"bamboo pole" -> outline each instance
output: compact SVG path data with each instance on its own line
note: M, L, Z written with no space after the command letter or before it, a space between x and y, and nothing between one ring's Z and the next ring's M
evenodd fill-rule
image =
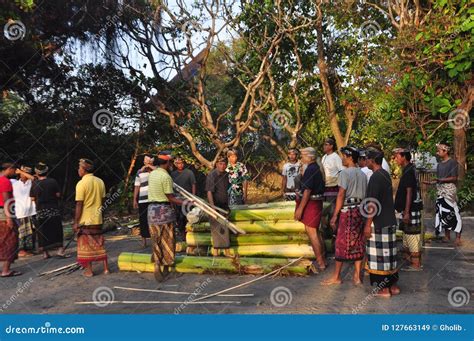
M82 305L95 305L102 304L106 305L113 304L174 304L179 305L183 304L187 305L194 304L192 305L199 304L241 304L241 301L206 301L202 302L186 301L123 301L115 300L113 301L108 301L104 302L96 301L83 301L75 302L75 304Z
M118 286L114 286L114 289L119 289L128 291L149 292L161 293L177 295L189 295L204 296L208 294L203 294L191 292L166 291L166 290L147 289L135 288L122 287ZM253 294L223 294L217 296L226 297L252 297L255 295Z

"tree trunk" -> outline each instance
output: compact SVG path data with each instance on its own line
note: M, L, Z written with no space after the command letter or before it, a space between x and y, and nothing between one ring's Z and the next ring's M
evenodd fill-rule
M456 117L449 117L455 120L452 126L454 126L454 156L459 164L459 178L460 180L464 179L466 173L467 167L466 157L467 149L467 131L469 128L469 114L472 110L474 99L474 85L468 85L466 94L464 97L463 101L456 111Z

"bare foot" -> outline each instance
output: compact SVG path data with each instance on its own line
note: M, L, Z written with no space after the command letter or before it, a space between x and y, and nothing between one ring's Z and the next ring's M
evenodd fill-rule
M462 246L463 244L460 239L456 239L454 244L456 245L454 246Z
M394 295L399 295L400 293L400 288L396 285L392 285L389 289L391 294Z
M353 281L354 285L359 286L363 284L361 280L359 279L354 279Z
M85 270L83 273L83 276L89 278L93 277L94 276L93 272L89 270Z
M106 275L110 274L110 272L107 268L106 270L104 270L103 274Z
M389 288L385 288L381 290L374 295L374 296L378 297L389 298L391 297L390 289Z
M331 278L326 280L322 282L321 281L321 285L327 286L334 285L338 285L342 283L342 280L338 279Z

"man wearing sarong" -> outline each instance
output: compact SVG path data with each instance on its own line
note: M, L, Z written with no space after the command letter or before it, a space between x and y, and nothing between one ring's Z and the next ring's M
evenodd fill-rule
M105 241L102 229L105 192L105 186L103 181L94 175L94 163L88 159L80 159L79 164L78 173L81 179L76 186L76 194L75 198L76 202L74 230L77 234L77 262L84 267L84 277L93 277L92 262L99 261L103 261L104 275L109 273L106 249L104 245Z
M15 199L15 214L19 224L18 230L19 248L18 256L21 257L31 256L35 247L34 226L36 211L35 203L31 200L30 193L32 185L32 181L34 180L32 167L22 166L15 172L20 175L20 180L13 184L13 195Z
M371 285L377 286L374 290L375 295L381 297L388 297L399 294L400 290L397 284L398 278L398 273L396 257L397 255L396 236L397 224L394 207L392 181L389 173L382 168L383 152L371 147L366 151L367 167L373 172L368 184L365 202L363 209L364 215L367 219L365 224L364 233L367 240L366 255L366 269L370 276Z
M403 270L410 271L419 271L422 269L421 262L421 215L422 207L415 167L411 160L411 154L409 150L405 148L397 148L393 150L395 162L402 167L402 173L395 198L395 207L399 220L399 227L403 234L403 247L404 257L411 263L403 268Z
M226 171L227 161L225 157L219 157L216 161L215 168L207 175L205 188L207 195L208 202L212 205L220 208L230 213L229 204L229 197L228 190L230 185L229 180L229 175ZM217 256L220 250L223 250L226 256L230 256L230 237L228 228L219 223L218 221L210 217L211 229L211 235L213 248L212 251L213 256Z
M300 185L300 191L296 198L296 208L294 218L297 221L301 221L305 226L305 230L311 243L315 255L316 261L312 263L311 270L314 274L326 270L326 263L324 253L324 242L320 230L319 232L323 206L324 182L322 172L316 161L316 150L311 147L301 149L301 160L305 167L304 173Z
M9 277L21 275L21 272L12 270L10 268L11 264L17 259L18 251L18 239L17 228L14 217L14 202L12 193L13 189L9 179L15 175L16 166L11 163L2 163L0 166L0 262L3 262L1 277Z
M295 184L295 179L298 175L301 167L301 163L298 159L298 154L299 154L297 149L290 149L288 152L288 162L284 164L282 171L282 179L283 199L291 201L295 200L296 193L295 192L296 187Z
M450 231L454 230L456 234L455 246L462 246L461 240L462 222L457 203L457 190L456 186L458 175L458 163L449 156L450 146L446 143L437 144L437 154L441 161L437 164L437 178L430 182L424 182L428 184L436 184L437 196L436 205L435 228L438 235L444 230L445 234L443 238L443 242L449 242L451 239Z
M355 266L353 281L355 285L361 285L361 271L362 261L365 256L365 240L363 232L364 224L363 217L361 212L360 205L365 197L367 182L367 178L357 165L359 154L358 149L350 145L340 149L343 156L342 161L345 167L339 175L338 182L339 189L334 213L331 219L330 224L334 231L337 228L336 236L335 255L336 264L334 274L328 279L321 284L326 285L339 284L343 282L340 276L342 266L344 262L354 262Z
M325 154L322 158L321 162L324 170L325 176L325 190L324 195L327 202L331 203L330 215L332 216L334 212L336 202L336 198L338 194L338 178L340 173L343 168L342 161L340 157L336 152L336 143L335 139L330 137L326 139L323 146L323 150Z
M174 225L176 222L176 214L171 204L182 205L183 201L176 198L173 193L173 181L168 172L171 166L172 156L160 153L155 159L155 164L159 167L150 173L149 179L148 198L149 202L148 213L148 220L153 249L152 259L154 263L154 270L155 279L159 282L163 281L169 273L169 267L174 264L175 256L175 246Z
M66 258L70 257L66 254L63 245L63 230L60 210L59 206L60 190L58 182L55 179L48 177L49 168L44 162L39 162L35 167L36 179L31 186L30 195L31 199L35 202L37 212L36 217L37 224L36 229L39 250L43 253L43 258L46 259L50 258L49 250L58 249L56 257Z
M138 209L139 215L140 234L142 238L143 247L145 248L147 244L146 243L147 238L150 238L149 228L147 214L148 216L148 179L150 172L156 168L153 164L153 158L149 155L144 155L144 164L142 168L138 171L135 179L134 190L134 208Z

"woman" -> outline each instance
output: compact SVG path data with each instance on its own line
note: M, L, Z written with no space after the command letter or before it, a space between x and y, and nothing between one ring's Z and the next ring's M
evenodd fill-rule
M57 256L63 258L68 258L64 253L63 242L63 230L59 206L60 190L59 185L55 179L47 178L49 167L45 164L41 162L36 165L35 170L37 179L33 184L30 192L30 196L36 205L37 211L37 234L39 250L43 252L43 258L46 259L50 258L49 250L59 249Z
M173 182L171 177L168 172L171 166L171 155L161 154L155 159L155 163L158 167L149 174L148 189L148 221L151 237L153 254L152 259L155 264L154 269L155 279L159 282L164 280L169 271L169 267L174 264L175 252L175 246L174 225L176 222L176 214L171 204L182 205L183 201L176 198L173 193ZM163 271L160 267L163 266Z
M238 152L234 149L230 149L227 153L228 163L226 171L229 175L229 181L230 185L229 190L229 206L241 205L245 203L247 199L248 180L250 179L250 175L247 170L244 164L238 161Z

